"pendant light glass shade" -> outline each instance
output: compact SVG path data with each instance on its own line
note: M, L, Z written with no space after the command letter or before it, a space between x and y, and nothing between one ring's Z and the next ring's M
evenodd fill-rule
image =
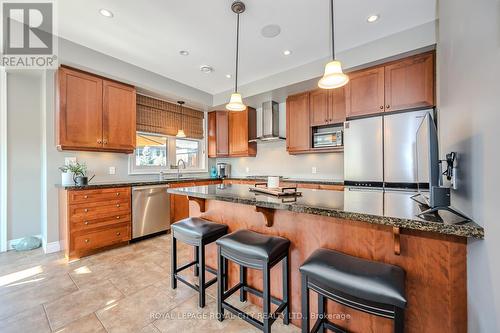
M186 136L186 135L183 130L184 129L179 129L176 135L176 137L181 138L185 138Z
M318 83L318 87L324 89L332 89L341 87L345 85L349 82L349 77L343 73L342 68L340 61L334 60L328 63L327 63L325 67L325 71L323 76Z
M237 93L232 93L230 98L230 102L227 104L226 105L226 109L230 111L243 111L246 109L246 105L243 104L241 94Z
M339 88L345 85L350 81L347 75L343 73L342 68L341 62L335 59L335 26L334 21L335 17L334 12L334 0L330 0L330 7L331 39L332 57L332 61L326 64L324 74L322 78L318 81L318 87L324 89L332 89Z

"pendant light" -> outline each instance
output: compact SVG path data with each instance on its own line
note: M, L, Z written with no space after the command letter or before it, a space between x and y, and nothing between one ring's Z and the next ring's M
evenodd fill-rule
M179 101L176 103L178 103L180 107L181 119L181 127L178 131L176 135L177 138L185 138L186 136L186 135L183 129L183 117L184 119L182 112L183 104L185 104L185 102L183 101Z
M345 85L349 82L349 77L343 73L342 68L341 62L335 59L334 34L334 0L330 0L331 30L331 35L332 57L332 61L326 64L325 69L324 76L318 81L318 87L324 89L332 89L341 87Z
M245 4L241 1L234 1L231 6L232 11L237 14L237 19L236 54L236 59L235 82L235 87L234 91L231 95L230 100L228 104L226 104L226 109L230 111L244 111L246 108L242 101L242 97L238 90L238 72L239 50L239 20L240 14L245 11Z

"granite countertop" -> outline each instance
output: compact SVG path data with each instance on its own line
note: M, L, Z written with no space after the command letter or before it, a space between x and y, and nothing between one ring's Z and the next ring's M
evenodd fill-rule
M463 237L484 239L484 229L473 221L462 224L452 224L459 221L457 217L447 212L440 212L438 216L427 217L423 219L415 216L421 211L419 205L410 198L416 192L410 192L394 190L390 191L359 189L347 188L343 191L315 190L311 189L300 189L302 196L285 199L263 194L250 193L248 185L214 185L169 189L170 194L188 195L193 197L238 203L268 208L287 210L294 212L334 217L348 220L352 220L416 230Z
M221 180L208 177L181 177L180 179L174 178L167 178L161 181L157 180L145 181L123 180L124 181L97 182L92 182L86 186L66 185L57 184L56 187L68 190L80 190L106 188L124 187L135 186L150 186L168 184L183 182L198 181ZM324 185L343 185L343 181L339 181L320 179L304 179L282 178L282 181L286 182L297 183L326 184ZM226 180L244 180L267 181L267 179L263 176L251 176L247 177L236 177L226 178Z

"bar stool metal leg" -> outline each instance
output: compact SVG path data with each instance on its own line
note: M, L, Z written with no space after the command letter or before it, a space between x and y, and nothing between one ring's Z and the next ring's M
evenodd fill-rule
M172 289L176 289L177 285L177 281L175 275L176 275L177 265L177 252L176 243L176 239L172 234L172 240L171 259L171 287Z
M301 280L301 306L302 324L301 322L302 333L309 333L310 328L309 315L309 303L310 299L308 285L307 278L308 277L303 274L302 273Z
M325 326L324 321L326 317L326 310L325 312L326 306L325 308L326 303L326 299L322 294L318 294L318 317L321 321L321 323L318 328L318 330L317 332L321 333L325 333Z
M403 333L404 331L404 310L400 308L396 307L395 308L394 313L395 311L394 326L394 333Z
M288 326L290 320L289 313L289 307L290 309L289 302L289 259L288 254L282 261L282 278L283 282L282 283L283 302L287 302L287 305L283 312L283 323Z
M263 270L263 333L271 333L271 309L270 286L270 268L267 263Z
M194 257L194 261L196 261L196 264L194 266L194 275L195 277L198 276L199 272L199 247L196 246L195 249Z
M220 247L217 247L217 259L218 263L217 270L217 316L218 320L222 322L224 319L224 310L222 306L222 302L223 294L225 290L224 286L225 284L223 280L224 279L228 280L227 279L227 275L223 276L222 270L227 267L227 264L225 268L224 258L222 257Z
M242 265L241 264L239 269L240 277L240 282L242 285L246 285L247 283L246 277L247 273L247 268ZM247 292L243 289L245 288L241 288L240 291L240 302L246 302L247 300Z
M199 281L199 305L202 309L205 305L205 252L205 248L204 244L199 244L201 245L197 247L198 251L199 276L198 275Z

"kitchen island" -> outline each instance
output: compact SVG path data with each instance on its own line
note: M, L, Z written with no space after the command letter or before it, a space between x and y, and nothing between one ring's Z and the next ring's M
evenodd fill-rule
M295 198L278 198L266 195L257 195L249 191L249 185L218 185L170 189L168 193L187 196L190 200L190 214L228 225L230 232L240 229L249 229L257 232L285 237L291 241L290 259L291 313L300 314L300 274L298 268L313 251L320 247L333 249L355 256L398 265L406 271L406 290L408 305L405 315L406 330L410 332L467 332L467 316L466 247L469 238L484 238L484 230L474 222L463 224L450 224L451 215L443 215L444 222L435 217L427 221L416 217L420 207L410 198L410 193L398 191L389 192L360 190L331 191L300 189L302 196ZM335 322L353 332L392 332L392 321L372 316L329 302L328 311ZM271 287L273 296L281 297L280 266L272 270ZM259 273L249 270L248 282L260 290L263 280ZM210 244L207 250L207 264L215 268L215 244ZM230 265L230 285L234 285L239 277L236 265ZM300 318L296 315L291 322L300 326ZM314 296L312 295L312 311L316 310ZM251 302L260 303L258 298L250 298Z

